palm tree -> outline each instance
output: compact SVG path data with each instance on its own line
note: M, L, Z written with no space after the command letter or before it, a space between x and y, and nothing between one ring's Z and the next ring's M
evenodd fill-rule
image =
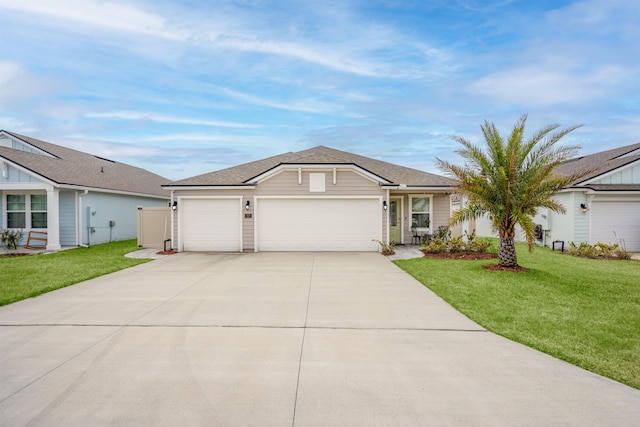
M514 240L517 223L521 227L532 252L535 235L535 227L532 219L538 208L543 207L556 212L565 213L565 208L552 198L554 194L573 181L585 175L588 171L570 176L560 176L553 173L554 168L577 154L578 146L554 146L560 139L581 126L575 126L558 130L559 124L547 125L525 141L524 134L527 115L525 114L516 123L509 137L506 141L499 133L494 124L485 121L481 128L487 147L486 152L463 137L455 136L454 140L462 144L463 148L455 151L465 160L464 166L457 166L443 160L437 159L439 168L456 180L455 190L468 198L469 203L451 216L450 223L455 224L476 218L486 213L491 220L493 229L498 231L500 243L499 245L498 264L503 267L518 267Z

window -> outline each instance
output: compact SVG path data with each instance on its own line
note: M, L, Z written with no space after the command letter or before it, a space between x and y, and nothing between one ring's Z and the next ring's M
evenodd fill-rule
M44 195L31 195L30 198L31 206L30 204L31 212L31 228L47 228L47 198L46 194Z
M7 228L27 229L36 228L47 228L47 198L46 194L33 194L29 195L21 194L7 194L6 199L7 223Z
M412 227L426 228L430 227L431 201L431 197L411 197L412 219Z
M26 228L26 195L13 195L9 194L7 197L7 228Z

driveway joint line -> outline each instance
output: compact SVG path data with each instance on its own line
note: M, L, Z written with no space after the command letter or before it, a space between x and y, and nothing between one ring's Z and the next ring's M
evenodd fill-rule
M0 327L116 327L125 329L128 328L198 328L202 329L206 328L217 329L291 329L314 330L345 330L398 331L424 331L447 332L490 332L485 329L440 328L419 328L397 327L359 327L337 326L292 326L282 325L278 326L260 325L196 325L162 324L67 324L60 323L56 324L0 324Z
M309 277L307 300L305 314L305 321L303 331L300 354L299 360L295 394L293 410L292 419L292 427L296 426L295 425L296 411L297 408L298 396L300 381L301 368L305 342L310 301L311 288L313 279L313 273L315 262L315 255L313 255L312 260L311 267L311 271Z

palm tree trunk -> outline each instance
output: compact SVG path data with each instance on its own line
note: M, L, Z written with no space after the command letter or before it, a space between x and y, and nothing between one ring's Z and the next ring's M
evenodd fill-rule
M498 258L499 262L497 264L503 267L518 267L515 245L513 237L506 237L500 236L500 240Z

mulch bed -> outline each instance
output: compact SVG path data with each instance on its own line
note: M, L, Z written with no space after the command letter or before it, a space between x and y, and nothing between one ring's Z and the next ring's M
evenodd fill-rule
M466 260L486 260L498 258L498 255L493 253L461 252L445 252L443 253L424 253L425 258L445 259ZM520 266L514 267L503 267L497 264L490 264L488 265L482 266L483 269L495 271L505 271L518 273L521 272L527 272L531 270Z
M485 260L497 258L497 254L490 253L466 252L454 252L432 253L424 253L424 258L447 259L472 260Z
M170 255L178 253L175 250L171 249L170 250L157 252L158 255Z
M517 273L524 272L529 272L530 270L526 268L518 266L514 267L504 267L497 264L492 264L488 265L482 266L483 269L495 271L505 271Z
M11 258L16 257L29 256L33 254L28 253L6 253L4 254L0 254L0 258Z

